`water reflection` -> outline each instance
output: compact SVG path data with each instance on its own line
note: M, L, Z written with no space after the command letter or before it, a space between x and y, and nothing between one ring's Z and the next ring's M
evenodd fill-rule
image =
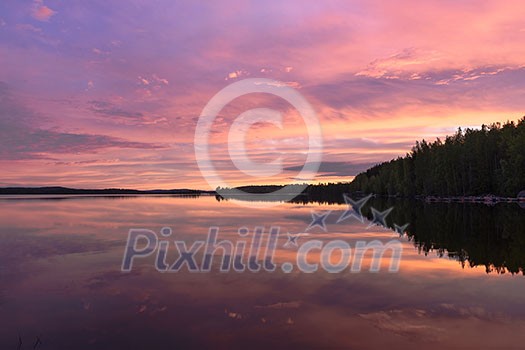
M427 203L421 200L411 200L405 199L372 197L363 208L363 214L372 221L373 216L371 210L372 206L381 211L393 208L392 212L387 216L386 223L389 228L396 230L395 223L410 223L404 230L420 252L427 254L435 252L441 257L446 256L460 262L462 266L484 266L487 273L502 273L506 272L524 274L525 260L525 211L523 207L524 203L499 203L495 205L487 205L480 203ZM294 203L309 204L321 203L328 204L344 204L343 196L339 195L300 197L295 199ZM216 196L216 201L224 201L224 198ZM251 200L247 197L243 200Z
M370 201L370 205L379 208L395 207L388 219L388 223L393 227L393 222L409 222L407 233L418 249L426 254L434 251L441 256L445 255L459 261L464 265L475 266L484 266L487 272L503 273L507 272L523 274L525 265L525 211L515 203L502 203L492 206L481 204L459 203L434 203L428 204L421 201L397 200L387 200L375 198Z
M353 221L335 222L347 206L335 204L291 204L265 209L250 209L239 207L230 201L217 203L212 196L195 199L155 197L136 197L109 200L105 198L73 199L57 201L0 201L0 324L0 349L17 349L19 335L23 342L22 348L32 348L38 336L42 342L37 348L52 349L219 348L294 348L414 348L424 346L429 349L479 347L520 348L525 340L522 330L525 325L525 282L521 276L486 274L484 269L461 269L455 260L420 254L406 238L400 272L326 274L322 271L313 274L273 272L246 273L187 273L162 274L155 271L150 260L141 260L131 273L121 274L120 266L128 229L138 227L159 231L164 226L172 227L176 236L190 241L205 238L209 225L221 226L221 234L235 238L239 225L256 226L280 225L283 231L301 232L310 224L310 210L331 210L328 233L315 229L307 239L327 240L336 237L351 241L364 238L392 239L392 231ZM415 242L424 242L433 249L466 250L469 261L489 261L495 265L502 256L509 267L508 257L520 256L512 250L521 250L520 232L503 223L509 216L519 224L524 222L497 208L479 208L484 220L466 208L456 214L453 207L437 209L423 205L416 209L388 202L370 202L379 209L396 206L387 223L410 222L409 232ZM501 236L482 231L485 236L457 231L459 226L442 226L454 217L465 227L479 229L483 223L489 223ZM285 261L293 257L294 251L279 244L278 261ZM493 241L502 252L484 256ZM451 227L461 238L446 232ZM423 217L431 214L437 217L431 221Z

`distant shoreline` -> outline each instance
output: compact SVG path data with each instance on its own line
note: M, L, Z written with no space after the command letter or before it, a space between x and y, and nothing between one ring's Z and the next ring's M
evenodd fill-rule
M120 188L99 189L79 189L56 186L54 187L6 187L0 188L0 196L5 195L213 195L217 192L213 191L187 189L151 190L119 189Z
M41 197L56 198L63 196L104 197L102 196L121 197L129 197L146 195L153 196L183 196L218 195L224 199L257 200L259 194L264 193L271 196L271 192L282 186L248 186L236 188L249 191L241 195L232 193L217 193L216 191L192 189L169 189L144 190L113 188L103 189L80 189L57 186L53 187L6 187L0 188L0 197L17 196ZM409 197L401 196L378 194L371 194L375 197L398 198L409 198L417 200L421 200L427 203L480 203L490 205L498 203L512 202L521 203L525 202L525 196L522 194L514 198L497 196L490 194L478 196L428 196L418 195ZM308 189L297 195L297 199L306 197L315 200L326 200L325 196L335 195L332 191L322 191L316 195L309 193ZM368 195L359 191L355 192L339 189L343 191L335 191L340 195L346 193L358 197L363 197ZM283 194L275 195L278 197ZM250 190L256 190L251 193Z

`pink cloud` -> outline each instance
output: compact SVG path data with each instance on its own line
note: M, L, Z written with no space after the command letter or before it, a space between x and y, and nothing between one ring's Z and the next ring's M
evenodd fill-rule
M56 11L55 11L48 7L44 5L43 0L34 0L32 10L32 17L40 21L49 21L49 20L52 16L56 14Z

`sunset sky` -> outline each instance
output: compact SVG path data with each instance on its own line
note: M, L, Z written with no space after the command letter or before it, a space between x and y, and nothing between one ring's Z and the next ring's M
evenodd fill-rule
M406 154L417 139L431 140L454 132L458 128L517 119L525 115L525 7L522 1L449 0L429 1L158 1L142 0L114 1L2 0L0 10L0 186L62 186L90 188L121 187L143 189L166 188L209 188L195 161L194 135L199 115L210 98L230 83L246 78L272 78L297 89L314 107L323 129L323 164L315 181L347 180L375 163ZM287 183L303 166L307 144L306 126L294 110L277 98L254 93L234 101L217 117L209 143L216 168L233 185L252 183ZM264 123L247 133L247 142L252 160L267 163L280 155L285 165L283 174L266 179L252 179L233 168L227 148L229 126L242 111L258 107L273 108L284 112L283 129Z

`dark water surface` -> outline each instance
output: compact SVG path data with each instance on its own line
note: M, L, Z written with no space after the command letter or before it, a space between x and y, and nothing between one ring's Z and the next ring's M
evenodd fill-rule
M347 206L338 204L286 204L269 208L244 208L231 201L218 201L213 197L188 198L144 196L140 197L75 197L47 199L1 199L0 205L0 349L20 349L89 349L280 348L499 349L523 349L525 344L525 278L521 272L525 263L525 211L516 204L499 204L495 206L373 201L368 203L380 211L394 206L386 221L388 225L409 223L406 234L400 237L391 230L352 218L336 223ZM208 273L191 273L184 269L175 273L158 273L153 264L154 258L137 259L131 273L120 272L129 228L143 228L158 232L165 226L173 228L171 239L192 242L205 239L210 226L219 226L221 239L239 240L237 229L242 226L249 228L279 226L280 232L275 258L278 265L275 272L219 272L217 266ZM327 233L317 226L298 239L299 245L313 239L328 242L335 239L347 241L352 248L358 240L401 241L403 249L399 272L388 272L389 258L385 255L378 273L369 272L371 256L367 256L359 273L347 270L331 274L323 270L308 274L295 270L285 274L280 267L284 262L295 262L297 248L286 244L286 233L305 232L312 219L311 210L319 212L332 210L326 221ZM166 260L174 262L177 251L170 246ZM320 258L313 252L308 260L314 262ZM372 218L369 208L363 212Z

